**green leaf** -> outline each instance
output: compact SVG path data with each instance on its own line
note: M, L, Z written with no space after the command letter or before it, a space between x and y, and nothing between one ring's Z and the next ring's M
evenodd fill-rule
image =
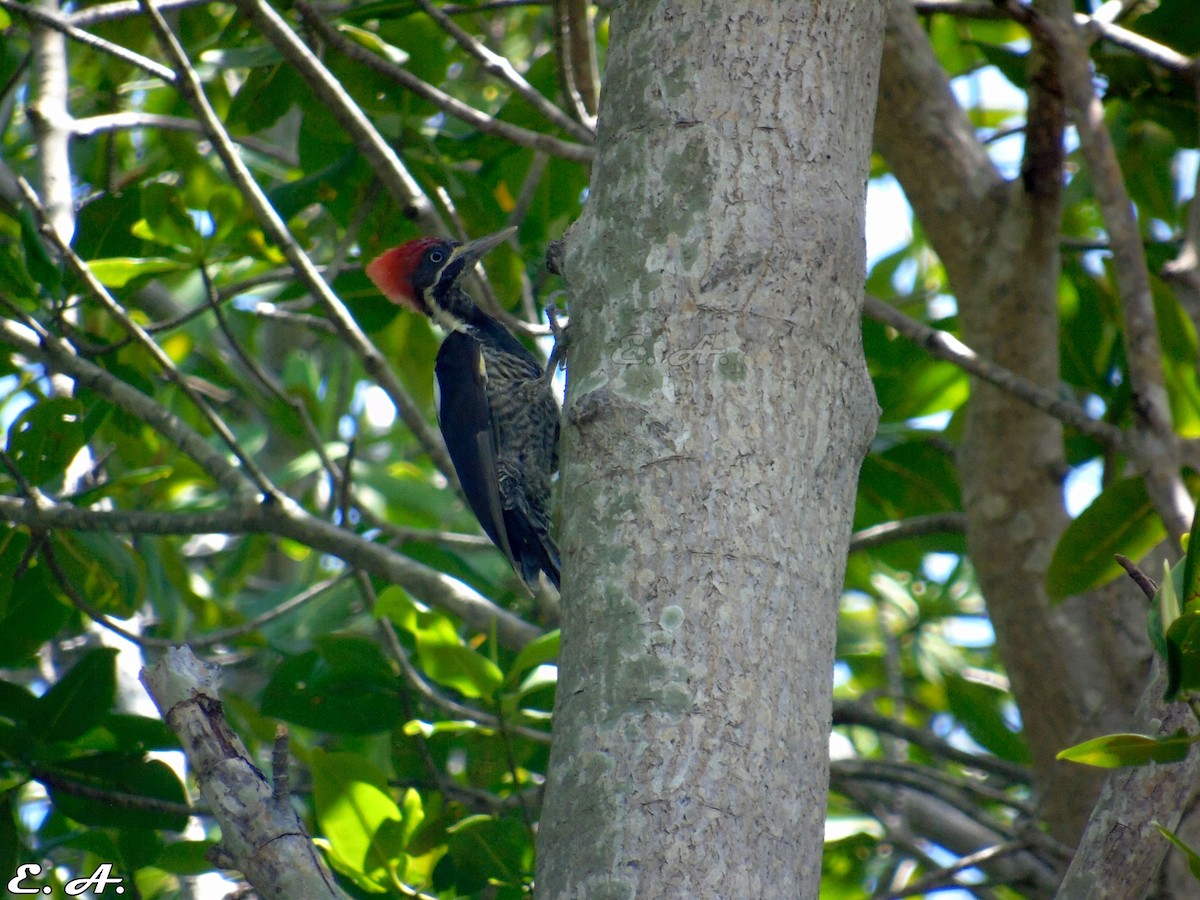
M186 791L173 770L160 760L152 760L133 755L119 753L90 756L59 763L41 776L56 808L74 821L93 826L182 831L188 820L187 814L136 804L121 804L101 795L107 793L152 799L187 806Z
M129 714L109 713L89 733L73 743L73 749L138 754L149 751L178 750L180 746L178 738L170 728L159 719Z
M85 425L84 408L78 400L66 397L54 397L36 403L21 412L8 431L8 451L27 480L35 486L43 486L61 476L96 428Z
M419 720L414 720L404 723L402 730L405 735L428 738L439 735L490 734L494 733L493 729L482 726L472 720L440 720L436 722L430 722Z
M29 718L30 731L43 741L73 740L101 722L109 713L115 700L116 682L115 662L117 650L112 648L97 648L87 653L71 669L39 699Z
M123 538L109 532L60 532L54 533L50 539L57 561L68 581L99 610L123 618L129 617L140 607L145 597L146 573L144 560L130 548Z
M1137 477L1117 481L1108 487L1067 527L1058 543L1047 574L1047 588L1051 598L1058 599L1092 590L1122 575L1124 570L1115 562L1114 555L1120 553L1134 560L1140 559L1166 536L1165 529L1148 496L1142 478Z
M62 284L63 277L60 265L52 260L40 235L38 227L29 211L22 206L18 214L21 230L21 241L25 256L25 267L35 282L52 290L57 290Z
M59 600L58 592L45 565L33 565L26 568L14 582L8 604L0 618L0 667L16 667L27 663L43 643L57 635L71 617L71 608Z
M1110 734L1090 740L1060 751L1055 758L1103 768L1146 765L1152 763L1179 762L1186 758L1191 745L1200 739L1200 734L1190 735L1181 729L1172 735L1159 738L1129 733Z
M561 640L561 630L554 630L535 639L524 646L513 661L505 678L504 686L508 690L517 685L526 672L556 659L559 652Z
M410 55L401 49L382 40L377 33L346 24L339 24L338 31L352 41L398 65L403 65L410 59Z
M492 699L503 682L503 673L491 660L466 645L418 640L418 657L421 667L427 676L440 684L454 689L466 697Z
M1165 838L1184 854L1190 872L1195 879L1200 880L1200 856L1173 832L1155 821L1154 825Z
M365 757L353 753L329 752L317 748L313 751L311 763L314 802L317 820L328 841L330 853L340 862L339 868L368 889L376 890L389 883L389 873L403 856L403 845L395 839L404 832L383 827L388 823L402 824L405 817L389 791L386 775Z
M1179 692L1200 689L1200 607L1194 605L1179 616L1168 628L1166 633L1167 655L1167 687L1164 698L1169 701L1175 699Z
M947 696L951 712L976 742L1000 758L1018 763L1028 762L1028 751L1021 736L1008 727L1001 706L1007 697L1006 692L976 681L969 680L956 675L946 675Z
M364 656L359 665L339 651L348 648L335 646L331 652L328 635L322 642L326 658L316 650L286 658L276 668L263 694L261 713L304 726L337 733L366 734L390 730L402 715L396 676L388 669L381 670L376 664L376 655Z
M176 841L165 845L153 861L156 867L179 876L195 876L210 872L214 865L208 860L206 855L217 842L210 840L200 840L198 841Z
M1200 597L1200 506L1198 506L1193 518L1193 522L1189 535L1184 563L1182 593L1180 597L1180 602L1185 609Z
M1167 561L1163 560L1163 577L1153 601L1148 609L1147 628L1151 643L1156 653L1164 660L1168 659L1168 648L1166 640L1167 631L1183 612L1178 598L1182 594L1183 577L1183 564L1177 564L1173 569Z
M974 46L983 56L989 64L995 66L1007 80L1019 89L1024 90L1026 86L1028 67L1028 52L1019 52L1005 46L999 46L977 41L963 41L966 45Z
M199 252L204 242L191 217L184 207L180 193L166 184L155 183L146 187L142 193L141 200L142 217L133 227L133 232L136 237L193 254Z
M124 287L135 278L184 270L185 266L180 262L160 257L135 258L131 257L116 257L112 258L94 260L89 263L89 267L95 276L106 286L116 288Z
M31 539L29 533L21 529L11 528L0 534L0 572L15 573L19 570L28 552ZM14 588L14 580L10 578L0 578L0 618L4 615Z
M415 638L419 665L426 675L440 684L454 689L466 697L491 699L504 681L503 673L491 660L465 645L450 620L439 612L420 607L400 589L393 586L381 592L376 608L376 615L385 615Z
M449 855L454 862L453 885L462 894L477 894L491 884L518 886L524 881L519 863L529 866L532 860L532 849L528 830L517 819L475 815L466 818L448 828ZM439 882L435 871L435 886L444 887Z
M25 725L39 699L25 687L8 681L0 680L0 719L5 719Z

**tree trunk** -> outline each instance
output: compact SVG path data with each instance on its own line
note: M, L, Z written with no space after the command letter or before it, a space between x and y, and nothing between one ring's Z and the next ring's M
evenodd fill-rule
M1139 630L1128 625L1142 617L1145 602L1127 582L1052 607L1045 588L1045 573L1066 520L1060 479L1066 470L1061 424L1010 395L973 379L959 459L970 554L1020 710L1043 815L1053 835L1068 846L1076 843L1102 783L1102 771L1055 760L1058 750L1105 731L1128 730L1137 688L1144 680L1148 647ZM885 42L875 144L895 173L946 270L958 304L963 340L983 357L1054 391L1059 385L1058 297L1063 115L1056 63L1035 52L1031 74L1029 128L1021 177L1008 182L997 171L951 91L948 78L907 0L892 2Z
M614 14L591 197L567 249L573 331L564 439L564 579L563 642L552 757L539 841L538 891L542 897L817 897L825 810L835 621L859 466L878 415L860 349L864 193L882 26L878 5L648 0L621 5Z

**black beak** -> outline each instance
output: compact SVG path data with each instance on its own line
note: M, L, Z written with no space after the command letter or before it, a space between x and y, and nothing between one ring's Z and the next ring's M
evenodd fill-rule
M482 257L505 241L518 230L516 226L510 226L495 233L466 243L457 248L454 254L455 258L464 260L464 271L470 270Z

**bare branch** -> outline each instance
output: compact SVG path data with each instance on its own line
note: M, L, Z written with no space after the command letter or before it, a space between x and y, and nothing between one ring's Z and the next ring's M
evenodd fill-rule
M143 670L140 677L166 722L178 736L207 803L221 826L220 865L241 871L264 897L346 899L286 796L274 798L272 789L226 720L218 693L220 670L202 663L189 651L181 648L171 650L152 667Z
M90 509L57 502L35 491L31 500L0 496L0 519L39 532L62 528L81 531L109 531L121 533L164 534L221 533L226 534L269 534L290 538L315 550L336 556L348 563L399 585L422 601L456 615L471 628L486 634L494 632L502 645L518 649L541 634L541 630L496 605L466 585L353 532L314 517L285 496L273 503L193 513ZM0 336L6 323L0 321Z
M174 35L149 0L141 0L150 16L161 43L180 70L178 87L209 135L232 180L249 203L264 230L280 249L293 267L297 277L322 306L342 338L356 353L368 374L383 388L397 408L398 414L454 488L459 489L457 477L440 435L427 423L423 412L400 383L383 357L366 336L292 235L236 151L228 134L204 93L198 77ZM280 41L290 47L296 37L269 7L260 7L251 0L242 1L261 15L255 21L262 27L271 27L288 36ZM317 61L305 50L305 58ZM323 77L331 77L322 65ZM401 166L393 175L404 170Z
M833 725L838 726L860 726L897 737L934 755L958 764L997 776L1012 784L1028 784L1031 780L1031 773L1025 768L989 755L973 753L963 750L940 738L927 729L914 727L878 712L867 704L860 702L836 702L833 709Z
M1180 76L1195 78L1197 71L1196 61L1166 46L1108 21L1099 15L1089 16L1079 13L1074 16L1074 20L1088 35L1090 39L1102 38L1109 42L1132 52L1151 63L1162 67Z
M1123 336L1137 421L1129 446L1146 476L1147 489L1170 534L1177 541L1188 531L1195 508L1179 474L1180 463L1178 443L1174 432L1164 378L1161 349L1146 258L1135 213L1093 83L1087 48L1073 21L1066 22L1042 17L1029 27L1046 29L1058 46L1065 100L1079 135L1081 151L1088 167L1112 246L1113 264L1124 317Z
M297 0L296 7L310 26L331 46L344 55L371 68L392 79L405 88L433 103L447 113L487 133L496 135L515 144L546 152L552 155L579 162L590 162L594 154L591 147L566 141L499 120L470 106L421 80L405 69L344 38L309 4L301 0ZM243 5L252 4L255 0L238 0ZM337 107L331 107L331 111L338 115ZM446 233L443 226L438 233Z
M124 111L73 120L71 128L76 137L90 137L104 132L150 128L206 134L202 125L194 119L160 114L131 111ZM274 144L252 135L230 136L234 141L252 151L291 167L299 165L295 155L286 151Z
M921 15L943 14L966 18L991 19L1007 19L1012 17L1005 11L997 8L994 3L983 0L913 0L912 5L914 11Z
M444 233L444 225L437 216L435 208L403 163L370 122L342 85L287 24L275 9L261 0L238 0L238 8L297 71L329 111L346 130L405 216L417 222L422 231ZM178 65L182 66L186 63L180 58ZM197 79L196 92L201 90Z
M1065 401L1053 393L1030 381L981 357L952 335L929 327L907 316L878 298L866 296L864 307L864 315L896 330L937 357L953 363L965 371L1011 394L1034 408L1047 413L1108 447L1124 448L1125 436L1114 426L1091 418L1083 408Z
M101 52L107 53L169 83L174 83L175 73L168 68L142 55L82 30L73 23L69 23L40 9L10 0L0 0L0 8L19 15L46 27L60 32L71 39Z
M517 71L506 57L496 54L450 19L447 13L428 0L417 0L422 9L449 34L468 53L483 63L485 71L501 80L536 109L553 124L564 129L577 140L590 145L595 137L594 124L581 124L570 117L546 98Z
M59 338L44 332L40 334L7 320L0 320L0 342L14 347L31 360L42 363L51 372L57 372L70 376L78 385L93 391L145 422L165 437L200 466L218 485L234 496L249 499L247 493L250 487L236 467L232 466L221 453L215 450L202 435L160 403L98 366L78 356L66 342Z

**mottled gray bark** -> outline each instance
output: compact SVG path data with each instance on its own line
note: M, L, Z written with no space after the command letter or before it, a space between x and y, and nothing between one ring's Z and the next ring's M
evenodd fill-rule
M878 5L647 0L622 4L614 13L591 198L567 250L573 327L564 438L564 583L563 638L554 745L539 839L538 891L541 897L817 897L826 798L834 629L858 469L877 416L861 353L859 326L864 259L863 203L882 23Z

